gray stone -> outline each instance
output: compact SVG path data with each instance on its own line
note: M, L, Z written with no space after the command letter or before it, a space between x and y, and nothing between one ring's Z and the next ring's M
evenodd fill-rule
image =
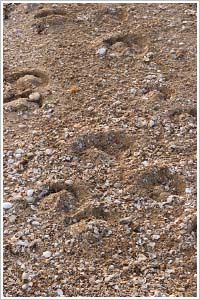
M28 197L24 197L25 201L28 203L34 203L36 199L34 197L26 196Z
M186 188L185 191L186 193L191 194L192 194L192 192L193 188L191 186L190 188Z
M52 257L50 256L53 254L49 251L45 251L45 253L44 251L42 255L46 258Z
M103 47L101 48L100 48L97 50L97 54L101 56L104 56L106 54L107 50L107 48Z
M7 210L13 207L13 204L9 202L4 202L3 205L3 209Z
M8 164L12 164L16 161L13 159L9 159L8 162Z
M60 295L60 297L63 296L63 291L61 289L57 289L57 293L59 297Z
M28 197L32 197L34 193L34 190L32 189L28 190L27 191L27 195Z
M131 216L121 219L120 220L120 224L124 224L123 225L127 224L131 224L132 222L133 217Z
M53 150L51 149L46 149L45 152L46 155L51 155L53 152Z
M29 275L28 273L24 272L22 274L22 281L24 282L28 281Z
M24 154L24 150L20 149L18 149L14 152L17 154L22 154L20 155Z
M34 102L38 102L39 101L41 96L40 93L36 92L33 93L29 95L29 100Z
M37 221L33 221L31 224L35 226L39 226L41 224Z

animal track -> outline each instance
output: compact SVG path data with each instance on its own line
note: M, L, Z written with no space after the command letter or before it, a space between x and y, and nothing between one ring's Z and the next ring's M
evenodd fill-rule
M42 10L36 14L35 14L34 18L38 20L37 21L33 26L35 26L38 34L39 34L47 30L47 28L54 26L59 26L64 25L67 18L66 16L66 12L64 10L60 9L44 9Z
M93 12L88 14L85 12L86 13L77 14L73 21L76 23L85 23L86 26L92 23L100 26L101 23L111 23L118 24L125 19L127 15L125 10L124 10L120 7L113 7L111 4L111 6L103 8L98 10L94 10Z
M112 46L117 43L120 42L125 44L129 47L133 46L131 45L136 45L140 44L138 42L138 37L135 36L137 35L131 34L126 34L118 33L120 34L112 35L109 37L104 39L104 43L108 45L108 46Z
M146 38L141 34L135 33L127 33L120 32L116 34L110 34L100 39L97 39L94 43L95 48L100 47L105 47L108 49L107 53L112 56L122 56L126 55L131 56L139 55L143 56L148 50L148 46Z
M15 100L13 100L4 104L4 109L6 110L15 112L20 111L25 111L35 109L39 106L37 104L31 101L27 101L27 98L19 98Z
M89 221L89 222L83 219L78 223L73 224L68 227L67 230L72 237L82 241L84 243L95 243L105 237L109 237L113 233L111 225L105 220L99 219L93 219Z
M72 147L72 151L79 155L83 155L84 151L90 148L94 147L100 150L105 152L110 155L116 155L125 150L129 148L129 141L130 137L123 131L108 131L106 132L94 132L83 135L76 140L73 144Z
M97 165L111 166L113 162L113 156L108 154L106 152L96 148L92 148L91 150L90 148L86 150L84 154L84 158L90 162L95 163Z
M71 185L66 183L66 182L60 180L58 181L48 181L44 183L41 189L41 191L38 195L38 199L40 202L40 206L41 212L45 212L48 208L51 211L62 211L66 212L66 213L70 211L74 212L74 210L78 208L82 203L84 201L89 197L89 193L88 192L84 186L80 184L76 185L77 184Z
M52 213L63 212L64 214L64 224L69 227L72 224L77 223L84 219L93 218L106 220L109 214L104 208L102 204L94 204L91 198L90 192L86 189L85 185L77 184L70 185L63 181L60 180L58 181L45 182L41 189L42 190L38 196L39 205L39 209L41 214L47 213L48 211Z
M48 210L51 211L63 211L67 213L68 212L74 208L78 200L77 199L73 193L67 190L63 190L55 193L51 193L50 191L49 195L45 196L42 200L40 206L40 211L46 213L44 212ZM50 205L50 210L49 208Z
M197 116L197 107L195 106L192 106L188 107L177 107L169 111L168 111L167 115L171 118L175 117L184 113L191 115L191 116L196 118Z
M137 185L140 189L144 189L149 191L153 190L155 186L164 186L162 187L168 186L172 192L177 193L175 194L180 194L184 191L185 187L185 185L182 176L178 174L174 173L171 172L169 168L165 166L161 167L157 166L159 167L148 168L148 170L146 170L142 171L138 177L137 181Z
M90 218L94 218L92 217L99 219L107 219L108 217L108 213L101 204L95 205L93 202L89 203L91 202L87 203L82 207L75 213L71 215L66 217L64 220L65 225L69 226L70 225L74 223L80 222L80 220Z
M93 22L99 22L111 21L112 19L119 20L119 21L123 19L125 15L125 11L122 8L118 7L114 7L110 6L110 7L103 8L102 10L99 10L95 13L94 14L92 18L93 20Z
M137 54L143 54L146 52L147 52L148 47L146 46L146 42L144 42L144 37L138 34L135 34L130 33L126 34L118 34L110 37L104 40L104 43L108 45L108 47L111 47L114 51L121 47L122 45L124 48L128 48L128 49L133 51Z
M5 72L4 77L4 96L3 100L5 104L10 103L4 107L11 107L13 111L21 110L22 106L25 110L34 107L30 102L36 102L29 99L29 95L35 91L39 92L45 88L48 84L48 77L43 71L32 69L28 70L24 70L12 73L11 74L7 71ZM41 102L38 100L37 104L40 106Z
M13 11L15 10L20 3L11 3L7 4L3 4L3 16L4 20L5 20L9 19L12 12Z
M66 15L66 12L62 9L43 9L40 11L36 14L35 14L34 18L43 18L48 16L57 15Z
M38 86L44 86L48 84L48 78L46 74L42 71L33 69L28 70L24 69L26 70L23 70L9 74L10 73L5 74L5 80L10 83L12 84L16 84L17 85L23 89L28 88L34 88Z

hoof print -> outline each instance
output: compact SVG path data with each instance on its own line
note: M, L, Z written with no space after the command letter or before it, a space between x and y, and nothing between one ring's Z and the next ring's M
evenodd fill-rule
M138 187L142 190L148 190L149 192L153 190L155 186L162 186L164 190L166 186L170 188L170 190L177 194L181 194L184 190L185 188L185 184L181 175L171 173L170 169L164 166L162 167L157 166L159 167L148 168L148 170L145 170L141 172L137 180L137 187Z
M52 211L56 213L57 212L61 211L65 213L69 213L71 214L75 212L84 201L86 201L89 195L88 191L85 187L85 184L84 186L80 184L69 184L62 180L59 180L55 181L49 181L45 182L41 188L41 192L39 197L38 198L40 201L40 209L41 213L45 213L45 211Z
M45 88L48 84L48 78L45 72L39 70L31 69L29 70L24 70L12 73L6 72L4 80L4 105L5 110L17 111L22 110L30 110L38 108L38 106L41 106L41 98L39 92L43 92ZM38 98L36 102L36 100L36 93Z
M193 217L193 218L191 222L188 227L188 229L189 233L194 232L196 236L197 234L197 216Z
M55 193L51 193L47 196L45 196L41 201L40 206L39 204L40 212L46 213L44 212L48 211L53 211L57 212L59 211L68 212L73 209L75 205L77 200L73 193L70 192L65 190L63 190Z
M42 9L42 10L35 14L34 18L39 19L37 18L42 18L54 15L62 15L62 16L66 15L66 12L62 9Z
M122 131L109 131L105 132L94 132L86 134L80 137L73 143L72 147L72 151L74 151L77 155L81 155L88 149L94 147L100 150L105 152L110 155L116 155L123 151L128 149L129 147L129 140L127 135Z
M105 47L107 50L107 55L111 56L109 57L128 56L132 56L132 57L145 55L148 51L148 45L146 39L142 34L132 33L127 33L120 32L116 34L110 34L99 39L99 37L93 44L96 50L98 48Z
M4 106L4 110L9 111L13 111L15 112L20 111L24 111L36 109L39 106L35 103L27 101L27 99L25 98L20 98L15 100L14 100L10 102L5 103Z
M55 26L60 26L65 24L66 18L66 14L65 10L59 9L44 9L35 14L34 18L37 20L35 24L34 25L36 29L38 34L40 34L47 31L50 27Z

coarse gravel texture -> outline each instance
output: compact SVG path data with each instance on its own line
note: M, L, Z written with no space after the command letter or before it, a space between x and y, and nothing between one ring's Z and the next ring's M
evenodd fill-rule
M196 296L196 233L197 229L196 212L196 123L197 116L196 83L196 4L166 4L36 4L4 4L4 248L4 296L10 297L97 296L144 297L149 296L160 297L164 296L183 297Z

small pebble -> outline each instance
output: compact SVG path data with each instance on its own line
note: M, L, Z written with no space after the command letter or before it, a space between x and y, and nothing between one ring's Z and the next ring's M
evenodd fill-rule
M61 289L57 289L57 292L58 296L63 296L63 291Z
M160 239L160 235L158 234L154 234L156 235L152 235L152 239L155 240L156 240Z
M25 282L28 280L29 274L25 272L23 272L22 275L22 281Z
M149 165L149 162L146 160L141 163L145 166L145 167Z
M155 126L155 122L152 120L150 120L148 126L149 124L150 129L151 128Z
M49 239L51 237L47 234L45 235L44 236L45 239Z
M95 109L93 108L95 107L91 106L89 108L88 106L88 111L93 111Z
M145 94L149 91L145 88L142 88L141 91L142 94Z
M24 124L19 124L18 127L21 128L25 128L27 126Z
M32 197L34 193L34 190L32 189L28 190L27 191L27 195L28 197Z
M22 289L26 289L30 287L29 286L28 284L24 284L23 286L22 284Z
M163 297L164 295L159 291L155 291L154 293L154 297Z
M130 92L134 98L135 94L136 96L137 90L135 88L131 88L130 91Z
M46 258L52 257L50 256L53 254L49 251L45 251L45 253L44 251L42 255Z
M174 197L175 196L171 195L167 197L166 202L168 203L172 203L174 199Z
M114 265L110 265L108 268L109 271L113 271L114 269Z
M113 186L116 188L120 188L121 187L121 183L120 182L116 182L116 184L115 182Z
M64 182L68 185L73 185L73 181L71 180L67 180Z
M103 56L106 54L107 50L107 48L103 47L101 48L99 48L97 52L98 55Z
M46 155L51 155L53 152L53 150L51 149L46 149L45 152Z
M107 283L112 280L114 276L112 275L105 277L104 281Z
M39 226L41 224L37 221L33 221L31 224L35 226Z
M8 164L12 164L16 161L13 159L9 159L8 162Z
M147 257L143 254L139 254L138 258L138 262L141 262L147 260Z
M20 149L18 149L14 152L17 154L24 154L24 150Z
M175 144L171 144L173 145L170 145L170 148L174 150L177 148Z
M96 270L95 267L91 266L89 266L89 271L94 272Z
M185 191L186 193L191 194L192 194L193 187L192 189L192 187L190 188L186 188Z
M113 235L112 234L112 230L108 230L107 236Z
M27 158L31 158L30 159L34 157L34 154L32 152L28 152L30 153L27 153Z
M153 248L155 247L156 243L154 242L149 242L149 244L148 245Z
M27 203L34 203L35 202L35 198L33 197L28 196L23 198L25 199Z
M134 217L130 216L122 219L121 218L119 222L121 223L119 224L126 224L130 225L132 222L133 218Z
M12 215L12 217L11 215L9 219L10 223L15 223L17 217L15 215Z
M40 93L36 92L33 93L29 95L29 99L32 101L37 101L35 102L39 101L40 97L41 97Z
M13 207L13 204L9 202L5 202L4 204L3 202L3 209L7 210Z

